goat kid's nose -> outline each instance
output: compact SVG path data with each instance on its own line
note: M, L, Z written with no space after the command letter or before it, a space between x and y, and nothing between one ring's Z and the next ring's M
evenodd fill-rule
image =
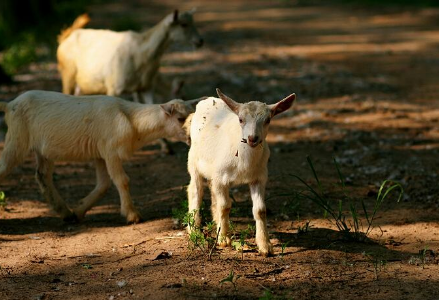
M248 141L253 144L257 143L259 139L259 137L257 136L248 136Z

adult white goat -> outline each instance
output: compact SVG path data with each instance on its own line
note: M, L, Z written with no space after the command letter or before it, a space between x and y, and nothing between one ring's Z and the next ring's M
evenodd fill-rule
M123 168L122 162L130 157L141 146L155 139L167 137L176 137L182 140L186 140L186 133L182 127L185 120L199 99L189 101L175 100L159 105L139 104L108 96L85 96L79 97L44 91L28 91L9 103L0 102L0 111L5 111L5 119L8 126L5 144L0 160L0 180L4 178L16 165L20 164L31 151L36 153L37 165L36 177L43 195L55 211L66 221L73 221L83 218L85 214L107 190L113 181L120 195L121 207L121 214L126 217L128 223L138 223L141 218L132 202L129 190L129 179ZM96 187L72 213L55 188L52 177L55 161L59 160L95 160L97 181Z
M192 117L190 128L191 145L188 158L188 168L191 178L188 190L189 212L195 211L195 224L200 225L200 216L199 212L203 195L203 177L209 181L212 198L212 214L215 222L220 230L219 242L223 246L230 246L231 241L228 235L229 225L229 215L231 207L231 201L229 197L229 187L241 184L249 184L253 206L253 214L256 221L256 242L260 253L265 256L273 253L266 226L266 209L264 197L267 178L267 164L270 153L269 148L265 140L271 118L291 107L296 96L293 94L275 104L271 105L256 101L240 104L223 94L217 89L218 95L221 99L211 97L199 103Z
M89 22L88 15L82 15L77 18L71 27L63 31L58 38L59 46L57 51L58 67L61 75L64 94L74 94L77 87L81 94L104 94L117 97L123 93L133 93L135 102L153 103L153 93L161 58L165 51L172 42L180 42L189 41L199 48L203 44L203 40L200 36L193 22L193 10L180 14L176 10L148 31L139 33L131 31L117 32L107 30L79 29Z

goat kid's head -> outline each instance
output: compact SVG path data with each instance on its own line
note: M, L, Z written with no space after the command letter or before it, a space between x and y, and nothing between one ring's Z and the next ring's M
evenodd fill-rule
M172 19L171 23L170 38L171 40L177 42L189 42L195 45L197 48L203 46L203 39L198 32L197 28L195 26L193 18L193 13L196 11L193 8L192 10L179 14L178 10L175 10L173 14L167 17Z
M218 88L217 90L217 94L234 113L238 116L242 131L242 142L247 144L253 148L259 145L265 140L270 122L271 118L289 109L292 105L297 95L292 94L277 103L270 105L257 101L253 101L246 103L238 103L222 93Z
M169 137L174 137L183 142L187 142L187 130L183 127L188 116L194 113L196 106L198 102L207 98L208 97L203 97L197 99L184 101L179 99L175 99L168 102L160 105L164 112L166 117L166 122L165 129Z

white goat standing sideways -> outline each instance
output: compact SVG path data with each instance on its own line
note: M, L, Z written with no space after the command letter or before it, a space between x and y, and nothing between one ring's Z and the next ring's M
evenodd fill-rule
M141 218L132 202L129 190L129 179L123 168L122 161L131 157L134 151L149 142L159 138L176 137L182 140L186 139L186 133L182 126L188 115L193 111L193 107L199 99L189 101L175 100L159 105L139 104L108 96L90 96L76 97L54 92L40 91L28 91L9 103L0 102L0 111L5 111L5 119L8 126L5 144L0 160L0 181L16 166L22 162L30 151L35 152L37 161L36 177L43 195L56 212L66 221L73 221L83 218L85 214L108 189L113 181L119 193L121 202L121 214L126 217L128 223L138 223ZM72 213L56 190L52 178L54 162L59 160L95 160L97 181L95 189L81 201L80 205Z
M189 41L199 48L204 43L193 23L193 11L185 12L179 15L178 10L166 17L154 27L147 31L139 33L131 31L117 32L107 30L81 29L89 20L87 15L80 15L71 27L63 31L58 38L59 46L57 51L58 67L61 75L64 94L74 94L77 87L81 94L106 94L112 96L118 96L125 92L134 94L135 102L153 103L153 97L154 85L157 80L156 76L160 66L160 61L165 51L172 42L180 42Z
M232 185L249 184L253 206L253 214L256 221L256 241L260 253L265 256L273 253L266 226L266 209L264 197L268 173L267 164L270 153L269 148L265 140L271 118L280 113L290 108L295 98L295 93L275 104L271 105L256 101L240 104L223 94L217 88L217 93L221 99L211 97L199 103L192 117L190 129L191 145L188 158L188 169L191 179L188 189L189 212L196 210L195 219L196 225L200 226L200 215L199 211L203 195L203 177L209 181L212 198L212 214L215 222L220 230L219 242L223 246L230 246L231 241L228 236L231 201L229 197L229 189Z

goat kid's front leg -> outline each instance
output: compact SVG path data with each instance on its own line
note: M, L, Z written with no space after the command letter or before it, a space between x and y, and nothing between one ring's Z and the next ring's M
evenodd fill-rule
M75 215L81 220L85 216L86 212L92 208L99 199L103 197L103 196L110 187L111 185L111 180L108 173L106 166L105 161L101 159L97 159L95 162L96 172L96 185L93 191L80 201L80 205L74 209Z
M211 185L211 190L212 198L216 203L216 208L214 214L214 219L217 223L217 229L220 229L219 236L218 240L221 247L231 246L231 240L229 236L229 216L231 209L231 200L229 196L229 187L215 182L216 181L212 180Z
M256 243L258 247L260 255L267 256L273 254L273 247L270 242L267 227L266 209L264 197L265 193L265 182L257 182L249 185L250 189L251 196L253 204L253 212L254 218L256 222Z
M187 227L189 234L194 228L193 227L200 227L201 221L200 210L204 192L203 185L203 178L194 170L190 170L190 174L191 178L190 183L188 187L188 205L189 209L188 213L194 213L194 222L193 226L189 226Z
M36 154L37 164L36 179L39 185L41 192L47 201L51 206L56 213L58 213L65 222L77 222L78 220L75 214L69 209L64 201L59 194L55 187L53 183L53 175L54 163L41 156L40 154Z
M106 165L110 176L118 191L120 197L121 205L121 215L126 217L127 221L129 224L141 222L141 216L139 212L135 208L132 201L129 190L129 179L125 172L123 168L122 162L118 157L114 157L106 160Z

